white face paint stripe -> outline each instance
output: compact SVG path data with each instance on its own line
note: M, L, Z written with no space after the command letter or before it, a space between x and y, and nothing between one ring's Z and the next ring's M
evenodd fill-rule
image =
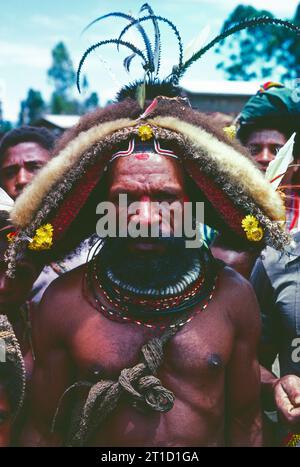
M121 151L118 152L113 155L109 163L113 162L116 158L123 157L125 157L134 153L135 146L135 142L133 138L129 141L129 145L127 150ZM159 141L155 139L154 142L154 147L155 151L154 153L165 156L171 157L176 159L180 159L179 158L173 151L161 148ZM149 150L144 152L148 153L147 152L150 154Z
M176 157L178 160L178 156L176 156L174 152L170 150L164 149L161 148L159 141L155 139L154 142L155 151L159 154L164 155L168 155L172 157Z
M134 151L135 144L134 139L131 139L129 142L129 146L127 150L123 151L120 151L114 154L110 160L110 163L115 159L119 157L124 157L129 155L133 153Z

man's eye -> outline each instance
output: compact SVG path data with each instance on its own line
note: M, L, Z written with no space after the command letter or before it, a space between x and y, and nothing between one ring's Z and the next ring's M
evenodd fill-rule
M2 177L8 179L13 178L16 174L17 173L16 169L6 169L2 171Z
M31 172L35 172L41 169L42 165L37 163L36 164L32 164L28 166L28 170Z
M283 146L282 145L278 145L274 147L273 154L277 155L277 154Z
M260 150L260 148L256 146L249 146L248 149L253 156L259 154Z

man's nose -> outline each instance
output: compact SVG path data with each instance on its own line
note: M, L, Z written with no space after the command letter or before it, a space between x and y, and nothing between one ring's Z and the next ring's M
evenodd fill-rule
M149 225L156 219L153 218L157 216L154 211L153 213L153 206L151 202L151 198L150 197L145 195L144 197L143 195L139 201L139 214L138 212L140 224Z
M271 161L275 158L275 155L271 152L269 148L265 147L260 152L255 158L256 162L265 164L270 162Z
M31 174L24 168L22 166L18 172L16 179L16 187L20 189L20 188L24 188L31 180Z

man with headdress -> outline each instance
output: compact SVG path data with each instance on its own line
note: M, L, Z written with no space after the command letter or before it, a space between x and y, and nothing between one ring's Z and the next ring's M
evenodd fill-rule
M115 43L129 48L143 59L146 80L121 90L116 103L86 116L62 139L55 158L40 172L35 181L17 201L11 217L19 230L7 254L9 275L13 275L18 258L31 253L46 262L64 254L97 229L103 237L103 222L96 216L112 209L108 214L109 232L89 262L56 280L45 293L34 323L33 337L36 357L32 386L32 413L23 435L23 443L27 445L63 444L74 446L94 445L101 446L253 446L261 444L261 424L258 365L256 351L260 328L257 303L250 284L236 273L216 261L204 244L189 244L193 235L197 238L198 202L205 204L205 222L221 231L234 243L259 250L267 243L281 249L288 242L282 227L284 210L282 201L240 146L215 129L207 117L191 109L189 103L179 95L178 80L188 66L180 58L169 79L161 84L155 78L159 64L146 39L147 55L120 37L118 40L104 41L98 44ZM166 22L174 31L182 49L179 33L173 23L152 13L143 21ZM178 226L193 220L192 234L178 235ZM137 21L130 17L129 28ZM81 60L82 65L93 45ZM139 18L139 31L144 18ZM272 20L263 18L263 25Z

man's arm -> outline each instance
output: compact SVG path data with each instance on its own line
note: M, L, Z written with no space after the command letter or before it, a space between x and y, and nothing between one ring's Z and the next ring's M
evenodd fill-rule
M254 287L261 309L261 313L263 325L263 330L259 353L259 360L261 364L261 381L264 406L268 409L277 409L281 418L288 427L292 430L300 430L300 378L295 375L285 375L280 379L271 372L272 365L278 352L279 345L281 340L282 327L278 319L279 311L275 306L274 292L269 278L261 259L259 259L256 264L251 276L251 281ZM269 255L275 252L269 251ZM272 257L275 262L276 257Z
M251 275L250 280L253 286L260 308L262 323L262 333L259 348L259 357L261 377L261 386L263 405L266 410L275 410L274 391L275 385L279 379L272 373L272 366L278 353L280 338L280 325L278 322L278 313L275 307L274 291L261 258L259 258L256 263Z
M239 277L237 286L238 297L233 305L231 313L231 319L234 327L235 335L234 345L227 372L227 403L226 410L227 414L226 421L227 441L230 446L262 446L262 420L260 402L260 371L256 353L260 334L260 327L259 310L255 295L251 286L247 281Z
M71 382L70 367L70 363L63 342L63 327L62 318L65 312L59 285L57 288L56 281L47 289L38 310L37 308L33 322L33 343L35 355L35 359L32 380L30 385L29 406L28 414L30 414L22 432L20 443L24 446L56 446L61 444L61 435L51 433L51 425L60 397Z

